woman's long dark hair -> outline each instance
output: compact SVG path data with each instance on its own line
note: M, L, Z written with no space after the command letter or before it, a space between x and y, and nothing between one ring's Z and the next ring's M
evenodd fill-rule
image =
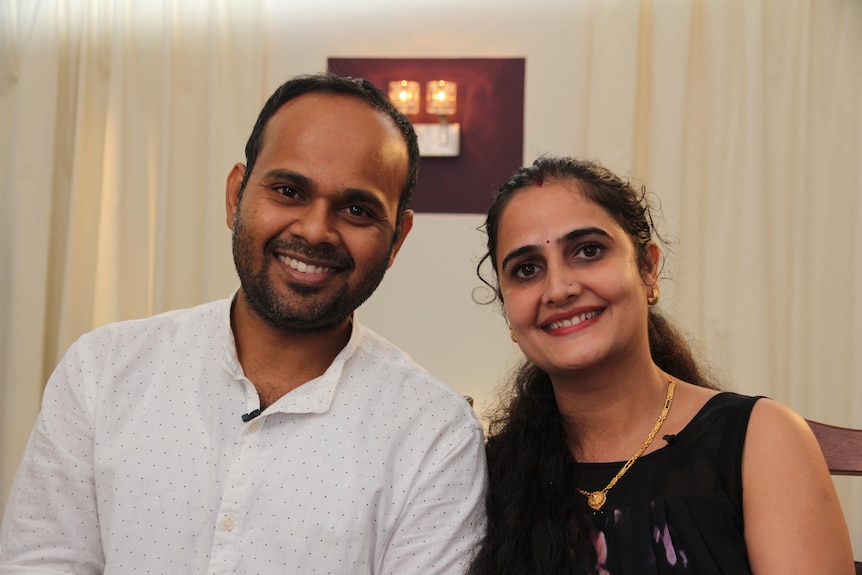
M558 408L549 375L526 360L511 376L501 409L491 419L487 444L490 484L487 499L488 530L469 570L469 575L536 574L589 574L593 551L581 523L588 515L584 498L576 497L577 467L569 447L576 439L568 435ZM488 259L497 275L496 249L499 220L510 199L521 189L551 180L575 182L586 198L604 207L632 239L640 267L646 269L649 256L647 249L653 230L650 208L643 194L605 168L595 163L569 158L541 157L530 166L519 169L498 191L485 223L488 250L479 265L479 277L491 287L502 303L502 295L496 281L484 279L480 268ZM659 313L650 308L648 322L650 353L657 366L676 378L702 386L711 387L685 338Z

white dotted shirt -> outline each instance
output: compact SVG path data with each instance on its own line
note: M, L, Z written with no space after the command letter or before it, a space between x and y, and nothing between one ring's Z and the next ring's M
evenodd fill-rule
M49 379L39 416L17 475L0 532L0 575L35 573L192 575L196 574L415 574L461 573L484 529L483 506L486 476L481 426L466 401L417 365L402 351L355 321L350 341L323 375L291 391L247 423L240 416L258 407L257 393L238 362L229 319L230 299L144 319L110 325L80 337Z

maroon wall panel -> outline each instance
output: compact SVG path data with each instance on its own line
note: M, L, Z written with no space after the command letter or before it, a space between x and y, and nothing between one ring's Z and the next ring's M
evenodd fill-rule
M389 82L402 79L419 81L424 93L426 82L440 79L457 82L457 111L448 121L461 124L460 156L451 158L423 157L416 191L410 207L420 213L485 213L490 205L494 190L523 162L523 129L525 64L524 58L488 59L483 58L441 59L336 58L328 59L329 70L338 74L366 78L387 92ZM422 111L410 119L416 123L432 123L437 121L436 116L425 114L423 101Z

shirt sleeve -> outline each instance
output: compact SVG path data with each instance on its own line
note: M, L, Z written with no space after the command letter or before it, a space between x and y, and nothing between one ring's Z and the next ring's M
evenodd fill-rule
M15 478L0 531L0 575L43 574L101 574L104 566L94 482L94 437L92 413L88 406L86 380L96 376L81 358L81 344L75 344L69 350L48 381L39 414Z
M480 540L484 534L485 524L484 503L487 486L487 475L482 428L476 424L439 459L430 461L411 488L409 500L389 541L381 567L375 572L387 575L421 574L426 575L459 574L464 573Z

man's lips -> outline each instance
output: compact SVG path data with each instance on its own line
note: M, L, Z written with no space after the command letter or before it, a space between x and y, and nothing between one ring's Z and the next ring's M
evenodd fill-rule
M307 263L291 257L282 255L277 255L278 259L288 267L304 274L328 274L337 272L339 268L327 266L323 266Z
M311 280L318 279L322 280L327 276L353 269L353 261L349 254L338 250L330 246L322 246L310 245L300 239L294 238L288 239L276 238L267 243L267 248L279 261L282 265L298 279L304 278Z
M541 326L543 330L548 332L564 328L575 326L581 323L594 318L602 314L605 309L598 309L578 314L565 318L555 320Z

